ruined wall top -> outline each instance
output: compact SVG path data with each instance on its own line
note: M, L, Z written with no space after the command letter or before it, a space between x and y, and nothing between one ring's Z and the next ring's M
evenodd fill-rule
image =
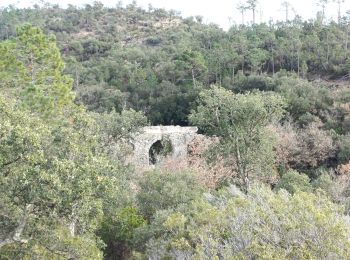
M173 134L177 133L186 134L193 134L197 133L198 129L197 127L190 127L172 126L147 126L142 129L144 133L149 134Z

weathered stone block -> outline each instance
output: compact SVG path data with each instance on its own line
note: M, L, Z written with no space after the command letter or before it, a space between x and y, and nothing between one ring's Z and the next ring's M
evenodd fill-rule
M198 128L196 127L167 126L166 126L149 126L142 129L141 133L134 137L133 143L134 147L134 155L133 153L134 160L134 164L138 167L148 167L152 164L150 158L150 149L157 141L161 141L167 139L171 144L172 150L169 156L172 159L178 160L182 160L186 159L187 155L187 149L188 145L194 138L197 134Z

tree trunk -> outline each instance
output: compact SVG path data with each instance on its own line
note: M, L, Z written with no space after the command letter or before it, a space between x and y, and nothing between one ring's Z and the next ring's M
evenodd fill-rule
M298 66L297 70L298 78L300 78L300 50L298 50L297 57L297 68Z
M194 72L194 68L192 68L191 72L192 74L192 79L194 88L196 85L195 77Z
M322 14L321 23L323 26L323 22L325 17L325 6L323 6L322 9Z
M235 144L235 148L236 166L239 178L241 179L240 182L242 183L242 187L241 187L245 194L246 193L247 195L249 188L249 177L245 168L242 162L241 153L239 147L239 141L236 137Z
M76 232L77 215L76 213L78 205L76 204L75 203L72 207L72 211L70 219L69 228L71 236L75 236Z
M232 79L232 84L236 83L235 82L235 67L233 67L232 70L232 76L231 81Z
M327 55L326 53L327 67L329 63L330 50L329 41L329 35L327 31Z
M244 75L244 63L245 61L243 56L242 65L242 69L241 67L242 71L242 75Z
M32 204L28 204L25 208L23 214L19 223L15 230L13 231L11 235L10 235L6 238L2 240L0 240L0 249L4 246L15 243L27 243L28 241L24 239L21 238L25 227L27 223L28 217L29 219L29 214L31 213L33 209L33 205Z
M255 24L255 8L252 9L253 13L253 24Z
M275 66L274 59L273 48L271 53L272 55L272 71L274 77L275 71Z
M348 39L349 27L347 23L346 25L346 31L344 48L345 52L345 60L347 59L348 55L347 56L348 50Z
M77 68L76 67L75 74L75 83L74 81L75 90L77 90L79 86L80 77L80 73L79 73Z
M340 26L341 20L341 0L338 0L338 23Z

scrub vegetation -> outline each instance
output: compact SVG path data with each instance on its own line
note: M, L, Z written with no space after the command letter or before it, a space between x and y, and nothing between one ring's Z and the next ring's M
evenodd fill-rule
M70 5L66 8L48 4L22 9L10 6L0 10L0 259L350 259L350 86L349 82L350 60L349 38L350 18L339 16L338 21L326 21L328 1L318 1L320 11L315 19L305 21L298 17L283 22L258 24L255 20L257 0L249 0L239 5L243 24L245 16L253 14L253 23L233 26L225 32L216 25L203 23L203 17L182 18L178 12L154 8L142 9L135 3L126 6L106 7L98 2L80 8ZM130 141L145 125L166 125L197 126L201 135L190 144L187 161L177 162L165 161L174 149L166 138L155 144L150 152L151 169L141 172L130 158L133 148ZM291 4L284 1L283 5L287 11Z

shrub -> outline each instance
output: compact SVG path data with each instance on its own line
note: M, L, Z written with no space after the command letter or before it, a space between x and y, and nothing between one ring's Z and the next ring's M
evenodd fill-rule
M139 185L140 190L137 195L137 200L140 212L147 220L151 220L156 212L158 210L162 210L170 208L175 208L183 204L187 204L200 194L201 189L194 175L188 172L172 172L152 171L154 172L149 172L140 178Z
M346 135L340 136L338 143L339 143L339 150L337 156L338 162L343 164L349 162L350 158L350 134L348 134Z
M105 217L103 220L100 228L97 232L98 236L102 239L107 246L104 251L107 258L116 259L113 257L117 257L117 259L125 259L129 257L131 253L133 245L135 244L135 230L144 225L145 225L145 221L141 215L138 212L136 208L130 206L122 209L116 214L112 216Z
M309 177L306 174L300 173L294 170L291 170L284 174L276 186L276 190L284 189L288 191L289 193L293 194L297 191L311 192L312 190L312 186L311 186Z
M207 194L205 199L198 200L192 204L190 213L172 213L159 224L164 227L163 235L148 242L147 254L150 258L155 257L162 259L216 259L220 258L225 259L350 259L350 228L347 215L345 216L342 207L332 203L328 198L320 194L307 193L298 191L292 195L284 191L275 193L266 187L254 186L247 195L232 186L217 194Z
M266 76L250 75L251 76L243 77L239 77L233 86L233 91L238 92L247 92L255 90L266 91L273 91L275 90L277 86L272 78Z

